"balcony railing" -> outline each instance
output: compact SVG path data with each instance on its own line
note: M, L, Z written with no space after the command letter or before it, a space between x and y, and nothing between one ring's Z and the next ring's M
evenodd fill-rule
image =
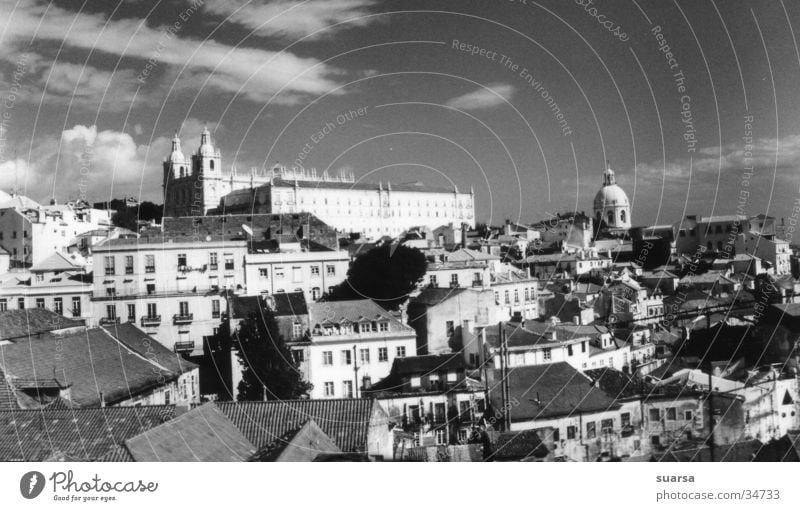
M186 341L184 342L176 342L174 346L175 352L182 352L193 351L195 346L195 341Z
M140 320L142 326L150 326L159 325L161 322L161 315L155 315L153 316L142 316Z
M191 323L193 320L193 313L189 313L187 314L176 314L173 316L173 320L174 324L184 324Z
M209 264L209 268L211 271L215 271L218 270L218 264L214 263L213 264Z
M472 283L472 287L483 287L483 280L473 280Z
M145 273L154 273L156 272L155 267L156 266L146 266L145 269Z
M118 317L111 318L107 317L104 317L99 319L99 324L103 326L119 324L120 322L120 318Z

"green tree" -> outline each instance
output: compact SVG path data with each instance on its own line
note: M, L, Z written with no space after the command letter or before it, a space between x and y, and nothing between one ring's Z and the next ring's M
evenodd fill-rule
M241 322L238 331L235 335L239 347L237 357L243 368L242 379L238 387L238 399L245 401L280 400L299 399L307 396L312 386L304 381L285 342L280 334L274 315L267 307L261 307L259 312L254 312Z
M334 288L326 296L326 300L337 301L369 298L387 310L395 310L407 300L409 293L415 289L426 273L427 262L423 253L417 249L403 245L385 244L357 257L350 267L346 280Z

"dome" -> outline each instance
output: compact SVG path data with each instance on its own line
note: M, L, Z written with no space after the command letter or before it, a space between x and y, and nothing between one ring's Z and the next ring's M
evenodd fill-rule
M623 207L629 207L630 203L627 195L621 187L615 184L610 184L602 187L597 193L594 200L594 210L602 210L610 206Z

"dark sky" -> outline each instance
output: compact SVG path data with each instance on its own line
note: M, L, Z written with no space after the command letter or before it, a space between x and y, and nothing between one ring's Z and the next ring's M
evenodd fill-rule
M733 213L744 196L748 212L788 217L798 194L800 53L796 44L800 4L777 1L593 1L470 0L420 1L319 0L266 2L239 0L136 2L1 2L0 9L0 70L3 76L0 120L5 128L0 163L0 186L43 200L55 195L61 201L87 193L92 201L125 195L160 201L161 165L173 131L180 130L186 154L197 148L199 131L207 123L223 153L223 164L244 171L279 161L290 166L305 149L304 166L334 171L344 168L369 181L448 183L476 190L479 219L497 223L508 217L530 221L558 211L589 210L607 159L632 200L634 224L672 223L685 214ZM333 126L322 138L315 134L329 123Z

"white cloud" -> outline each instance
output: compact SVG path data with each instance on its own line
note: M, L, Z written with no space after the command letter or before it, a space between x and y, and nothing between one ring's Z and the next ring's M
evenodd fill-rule
M514 87L508 84L499 83L491 84L484 88L450 99L446 104L451 107L466 110L474 110L488 108L504 104L506 100L510 100L514 92Z
M374 17L356 19L326 30L321 30L327 27L369 14L369 8L376 3L372 0L275 0L271 1L257 0L208 0L202 5L205 12L227 17L233 22L256 32L256 34L287 39L296 39L320 31L308 39L316 39L330 37L337 31L358 26L363 26L378 19Z
M138 59L138 65L129 64L121 77L125 90L130 91L140 86L163 91L164 83L154 83L161 77L175 77L178 70L185 66L184 73L178 78L181 86L201 86L208 77L206 86L212 91L219 91L240 93L251 100L262 101L284 87L287 95L282 99L292 102L299 95L318 95L338 86L336 79L343 71L312 58L304 58L287 51L282 52L243 46L233 46L212 40L204 41L183 36L184 31L171 32L166 29L176 21L184 26L201 21L190 16L186 20L164 20L165 26L153 27L138 19L116 19L108 21L103 14L76 13L60 8L25 3L18 5L7 21L4 37L0 42L0 57L12 65L29 47L31 34L37 33L37 42L63 43L65 48L94 52L97 57L106 54ZM81 77L81 85L94 90L108 82L111 76L107 73L96 78ZM73 64L59 64L59 73L74 82L79 74ZM0 11L11 13L12 7L7 0L0 2ZM150 73L144 76L145 61L153 60ZM68 83L58 90L63 92L70 87Z

